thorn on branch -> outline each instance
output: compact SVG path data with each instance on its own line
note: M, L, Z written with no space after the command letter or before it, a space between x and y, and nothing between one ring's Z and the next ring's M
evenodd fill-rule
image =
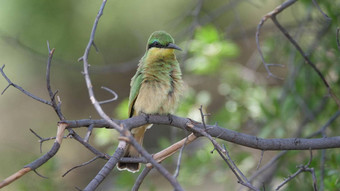
M93 40L92 45L95 49L97 54L98 52L99 54L99 49L98 48L94 42Z
M36 173L35 174L42 178L47 179L49 178L47 177L42 175L35 170L37 169L32 170Z
M10 84L8 84L4 89L1 94L2 96L8 88L13 85L12 83Z

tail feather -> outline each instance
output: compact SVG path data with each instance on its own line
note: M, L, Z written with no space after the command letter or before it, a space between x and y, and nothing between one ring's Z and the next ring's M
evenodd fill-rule
M142 145L143 143L144 134L147 128L149 128L153 125L148 124L134 129L131 131L134 137L139 144ZM128 163L118 162L117 168L120 170L127 170L131 172L138 172L141 166L141 164L139 163ZM140 155L138 151L132 145L128 144L126 148L124 153L124 157L136 158L140 157Z

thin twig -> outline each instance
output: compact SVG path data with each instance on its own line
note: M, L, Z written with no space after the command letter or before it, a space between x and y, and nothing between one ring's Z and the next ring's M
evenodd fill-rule
M49 53L47 61L46 74L46 87L49 94L51 105L55 111L58 116L60 120L65 120L65 118L62 113L60 107L61 106L60 102L60 98L59 97L58 104L55 99L57 91L53 93L50 83L50 73L52 60L55 49L53 48L51 51L49 43L47 40L47 45Z
M104 104L112 102L118 99L118 94L114 91L110 89L105 87L100 87L103 89L111 93L111 95L112 93L114 97L108 100L100 101L99 104Z
M137 178L131 190L132 191L138 191L141 185L145 178L149 173L152 169L154 167L148 167L146 166Z
M268 74L268 77L271 77L282 80L282 78L277 76L271 72L269 67L273 65L274 64L270 64L266 63L263 55L262 50L260 46L259 38L260 34L260 31L264 23L270 18L274 15L278 14L279 13L296 2L298 0L288 0L286 1L277 7L272 11L263 16L259 23L257 27L256 34L256 41L257 49L260 55L261 59Z
M185 147L187 140L188 142L188 137L187 135L185 142L181 148L179 154L178 158L175 172L173 176L176 178L178 177L180 169L180 167L182 156L183 151Z
M224 153L219 149L215 147L216 150L222 158L227 164L234 174L238 180L238 183L249 188L250 189L255 191L259 191L259 189L253 186L247 179L244 175L235 164L231 158L226 148L224 146L225 153ZM226 155L227 157L227 158L225 157Z
M54 137L43 138L40 136L34 131L32 131L34 130L30 128L30 130L35 136L39 138L40 149L40 153L42 153L42 144L43 142L56 139L56 136ZM68 134L67 136L63 136L63 138L68 138L69 136Z
M21 169L1 182L0 183L0 189L4 187L18 179L30 171L33 170L37 169L39 167L44 164L55 155L58 151L62 142L63 136L64 131L66 127L66 124L64 123L59 123L58 126L56 139L51 149L45 154L39 158L32 162L26 165Z
M7 80L8 84L8 86L6 86L6 88L2 91L1 95L4 94L5 91L11 86L12 86L17 89L24 93L26 95L42 103L49 105L51 105L51 102L48 101L38 97L32 94L16 84L13 83L7 76L4 72L3 70L5 66L4 64L0 69L0 71L3 77Z
M261 164L264 154L265 151L263 149L261 152L261 157L256 168L256 170L258 170Z
M206 129L205 116L203 112L202 104L199 109L201 115L202 123L204 127L204 129Z
M253 181L256 177L268 169L272 166L277 163L278 159L279 159L289 151L282 151L274 157L267 163L259 169L254 173L252 175L249 179L249 181Z
M203 124L204 129L202 129L199 133L206 137L211 141L214 146L214 147L222 158L224 160L235 175L237 177L238 181L241 185L245 186L252 190L259 191L259 189L258 189L252 185L241 171L236 165L231 158L228 151L227 150L223 144L224 147L217 143L217 141L210 136L206 131L207 130L202 109L202 105L199 110L200 110Z
M319 11L323 16L327 22L331 22L332 19L325 13L324 13L316 1L317 0L312 0L313 4L316 6Z
M102 158L99 156L95 156L95 157L88 161L79 165L73 167L67 171L61 176L64 177L68 174L68 173L77 168L85 166L93 162L99 158Z
M307 164L305 165L300 165L298 171L291 175L287 178L279 185L277 187L275 190L277 191L278 190L282 187L287 183L293 179L298 175L303 172L310 172L312 174L313 182L313 187L314 191L317 191L316 178L316 176L313 168L309 168L310 165L313 158L312 150L310 148L310 158Z
M302 56L304 59L312 68L318 75L321 79L326 87L329 94L331 96L338 106L339 108L340 106L340 101L334 93L326 79L321 72L316 66L309 58L302 49L297 42L293 39L285 28L277 21L276 16L277 15L274 15L270 17L274 23L279 29L287 38L294 46Z

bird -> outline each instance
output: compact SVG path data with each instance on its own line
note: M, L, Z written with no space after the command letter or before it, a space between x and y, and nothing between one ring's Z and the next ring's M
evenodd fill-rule
M183 50L175 44L174 40L170 34L164 31L155 31L150 36L147 42L146 51L144 55L139 62L137 70L134 76L132 77L130 85L129 105L128 114L130 118L134 116L145 114L154 114L167 115L174 112L182 96L184 84L183 83L181 70L175 54L175 50ZM140 145L142 145L145 131L153 125L151 124L147 124L131 130L132 135ZM131 163L119 162L117 166L119 170L127 170L134 173L139 171L141 164L139 163ZM124 157L136 158L141 157L139 153L131 144L127 144L126 148L124 152Z

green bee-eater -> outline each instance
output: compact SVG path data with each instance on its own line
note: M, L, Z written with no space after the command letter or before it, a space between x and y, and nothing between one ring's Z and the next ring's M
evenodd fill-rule
M146 51L139 63L137 71L131 80L131 85L129 100L129 117L140 115L141 113L150 114L168 114L173 112L178 103L183 90L183 83L179 64L174 53L174 49L181 50L178 46L174 44L174 39L167 33L163 31L156 31L150 35L147 45ZM145 131L153 125L151 123L134 129L131 132L138 143L142 145ZM123 170L127 170L133 172L137 172L140 168L140 163L118 163L118 169ZM140 156L139 152L132 146L128 144L123 157L133 157L135 158Z

